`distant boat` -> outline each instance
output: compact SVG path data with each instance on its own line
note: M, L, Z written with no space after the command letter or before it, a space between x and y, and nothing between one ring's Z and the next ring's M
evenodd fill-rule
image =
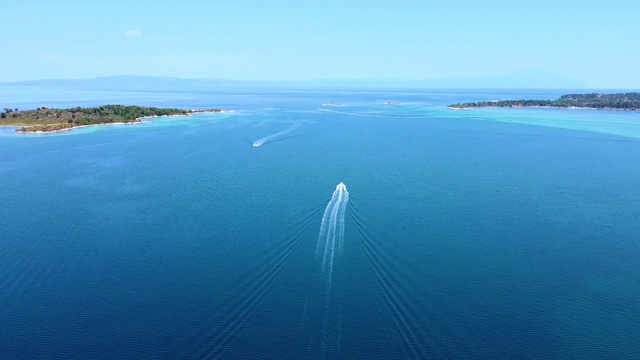
M347 189L346 190L346 185L342 182L341 182L337 185L336 190L339 191L337 190L342 190L346 191Z

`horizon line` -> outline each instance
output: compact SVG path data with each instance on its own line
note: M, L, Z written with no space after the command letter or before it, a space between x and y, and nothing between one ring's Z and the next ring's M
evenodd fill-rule
M440 89L548 89L605 90L640 90L640 86L636 87L597 87L577 79L566 78L550 73L558 77L560 82L563 80L577 82L571 86L550 84L546 86L534 85L526 85L526 80L515 80L516 84L433 84L433 82L443 82L452 81L456 82L473 81L490 81L494 79L498 81L505 81L517 72L505 75L457 76L434 78L332 78L288 79L239 79L217 78L195 78L174 76L154 75L119 74L82 78L49 78L26 80L0 81L0 85L56 85L42 83L69 82L83 82L95 80L138 78L181 81L205 81L233 83L240 85L244 83L251 83L265 85L274 84L287 85L303 85L315 87L330 86L353 86L410 87ZM329 82L333 84L311 84L314 83ZM392 84L374 84L378 82L387 82ZM349 84L349 82L359 82L362 84ZM99 86L103 84L95 84Z

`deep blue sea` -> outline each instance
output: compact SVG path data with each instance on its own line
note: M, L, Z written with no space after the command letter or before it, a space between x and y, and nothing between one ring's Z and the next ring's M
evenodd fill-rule
M451 110L445 106L453 102L515 98L557 98L563 91L453 90L242 90L189 92L106 92L59 88L1 86L0 108L71 107L114 103L169 107L233 109L234 113L151 119L146 124L92 127L51 135L15 134L11 128L0 128L0 359L640 359L640 112L544 109L499 109Z

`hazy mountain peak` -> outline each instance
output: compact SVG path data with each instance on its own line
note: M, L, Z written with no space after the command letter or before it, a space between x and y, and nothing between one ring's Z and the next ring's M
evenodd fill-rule
M3 84L24 85L59 86L76 86L82 88L97 90L141 90L150 89L157 90L161 89L178 91L205 88L244 87L242 88L265 87L403 87L426 88L563 88L567 89L588 88L588 84L576 79L566 78L536 67L528 67L505 75L495 76L480 76L476 77L462 76L418 80L396 79L324 79L293 81L259 81L208 79L189 79L161 76L117 75L76 80L41 80L7 83Z

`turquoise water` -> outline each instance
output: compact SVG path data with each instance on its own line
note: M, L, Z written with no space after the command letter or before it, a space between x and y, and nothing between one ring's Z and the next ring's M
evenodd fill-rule
M231 114L203 114L187 118L160 118L141 125L85 128L54 135L22 135L0 129L0 335L0 358L124 358L316 359L395 358L472 359L502 358L629 359L640 356L640 270L638 266L640 223L640 167L639 114L635 112L523 109L448 110L446 103L503 98L556 98L556 92L440 91L298 91L159 93L81 92L0 88L4 103L0 107L85 106L116 102L194 108L220 107L237 110ZM347 186L345 191L335 189L341 181Z

